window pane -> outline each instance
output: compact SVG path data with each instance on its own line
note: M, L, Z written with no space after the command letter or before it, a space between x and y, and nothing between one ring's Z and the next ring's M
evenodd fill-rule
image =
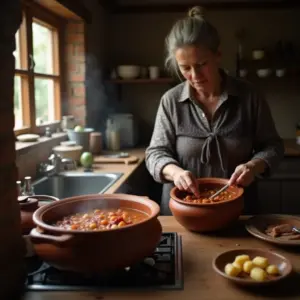
M22 103L22 96L21 81L21 77L19 76L15 76L14 79L14 105L15 123L15 129L19 129L23 127L23 122Z
M13 53L15 57L15 67L16 69L20 69L21 68L20 57L20 35L19 37L20 31L18 30L15 36L16 44L16 49Z
M35 83L35 97L36 119L36 124L39 125L42 123L46 123L48 122L55 121L55 113L54 90L54 81L51 79L47 79L35 78L34 85Z
M53 74L53 46L52 31L47 27L39 24L34 21L32 26L33 34L33 43L34 59L35 65L34 72L40 73Z

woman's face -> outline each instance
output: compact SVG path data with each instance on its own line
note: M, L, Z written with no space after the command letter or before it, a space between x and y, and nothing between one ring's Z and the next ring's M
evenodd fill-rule
M183 76L188 80L191 85L197 92L201 93L205 93L209 94L214 93L219 84L219 64L221 55L220 52L214 53L205 47L185 46L185 47L177 49L175 53L175 57L180 70Z

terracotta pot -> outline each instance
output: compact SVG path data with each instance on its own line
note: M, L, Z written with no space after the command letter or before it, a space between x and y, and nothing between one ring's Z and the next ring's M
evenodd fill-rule
M33 213L38 209L40 205L40 201L58 201L59 199L55 197L46 195L33 195L35 196L30 196L25 202L21 202L19 201L21 216L21 222L22 234L25 235L29 234L32 229L36 227L35 223L33 221ZM23 197L25 196L20 196Z
M160 211L158 204L148 198L124 194L97 194L93 195L78 196L64 199L56 203L52 203L38 209L33 215L33 219L38 228L31 231L31 237L36 254L55 268L86 273L99 273L111 271L120 268L124 268L140 261L146 256L152 254L156 247L161 237L162 229L160 222L157 218ZM135 209L144 212L149 216L145 221L135 224L112 230L94 231L80 231L74 230L70 231L50 225L54 222L70 214L92 210L99 208L124 208Z
M205 204L189 203L183 200L182 199L186 196L186 192L181 191L175 186L170 193L170 199L169 206L173 215L178 222L187 229L192 231L201 232L216 231L225 228L238 219L243 209L243 188L238 187L234 187L234 191L237 195L230 200L213 203ZM217 178L199 178L198 181L200 189L204 187L209 188L220 188L229 182L227 179Z

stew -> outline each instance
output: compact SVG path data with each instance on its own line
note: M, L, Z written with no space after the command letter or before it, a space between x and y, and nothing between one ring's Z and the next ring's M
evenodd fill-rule
M236 194L233 190L233 187L229 187L228 189L222 192L217 196L212 199L209 199L210 196L217 192L220 188L209 189L207 188L202 191L204 192L200 192L200 197L196 197L195 195L191 194L187 195L183 200L191 203L205 204L210 203L214 203L229 200L233 198Z
M68 230L74 230L89 231L93 230L97 231L101 230L114 229L138 223L144 220L148 217L145 213L135 210L122 208L123 209L109 209L111 210L97 209L93 210L86 213L79 213L72 215L67 216L60 220L53 225Z

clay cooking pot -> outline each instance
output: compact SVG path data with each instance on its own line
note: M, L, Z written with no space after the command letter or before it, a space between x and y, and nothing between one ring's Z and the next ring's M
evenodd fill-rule
M228 226L238 219L242 212L243 208L243 188L241 188L236 186L231 189L236 195L229 200L206 204L190 203L183 200L187 193L183 191L181 191L176 187L173 188L170 193L170 199L169 206L173 215L178 222L188 230L199 232L206 232L219 230ZM198 181L200 190L204 188L212 189L219 188L227 184L228 180L221 178L199 178Z
M32 229L36 226L34 222L33 221L33 213L38 209L40 205L40 201L59 201L59 199L55 197L46 195L36 195L26 198L26 196L18 196L21 215L21 222L22 234L25 235L29 234Z
M160 211L158 204L148 198L125 194L97 194L91 195L78 196L64 199L58 202L49 204L38 209L33 215L33 219L38 228L33 229L30 234L36 254L49 264L59 269L67 270L86 273L99 273L111 271L129 266L142 261L144 257L153 253L161 237L162 229L160 222L157 218ZM143 212L148 216L145 220L135 224L111 230L91 231L68 230L50 225L66 216L80 212L87 212L96 209L117 209L122 208L134 209Z

